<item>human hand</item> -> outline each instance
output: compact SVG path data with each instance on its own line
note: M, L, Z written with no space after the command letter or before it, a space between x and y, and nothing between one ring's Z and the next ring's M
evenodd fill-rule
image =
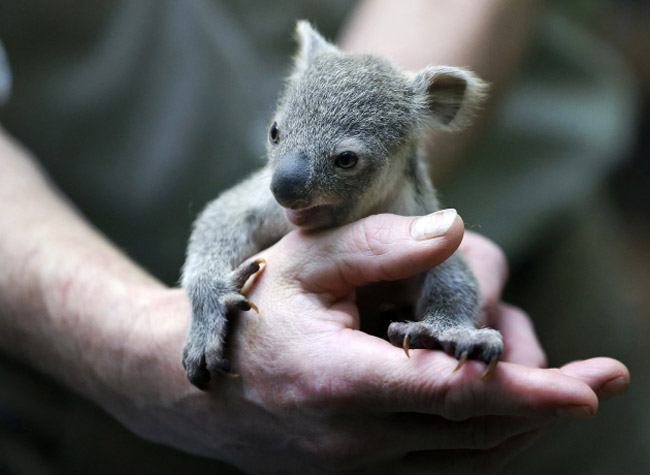
M380 472L417 473L435 466L441 471L497 468L531 442L541 431L560 420L593 417L598 406L598 394L611 397L625 390L629 377L625 366L613 360L597 359L572 364L559 370L538 369L545 362L528 319L521 311L497 303L506 270L501 266L496 280L489 275L486 255L498 260L479 237L470 237L464 248L483 288L488 318L503 333L506 349L503 360L486 381L479 378L485 365L472 360L455 373L456 360L440 351L413 350L410 358L386 341L359 331L359 315L354 302L355 288L372 281L398 279L425 270L450 256L462 240L463 226L459 217L445 235L422 242L411 239L408 226L415 219L381 214L341 228L315 234L293 232L262 254L268 264L248 296L260 309L260 315L244 313L232 334L233 369L240 377L217 379L206 393L188 384L178 360L190 309L182 290L142 292L140 310L153 318L140 318L134 326L125 353L123 391L126 400L111 412L142 436L189 451L225 460L249 472L326 472L332 470L373 468Z

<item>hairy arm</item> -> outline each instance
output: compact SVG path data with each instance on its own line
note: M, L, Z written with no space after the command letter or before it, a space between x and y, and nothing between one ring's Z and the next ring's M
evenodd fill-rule
M135 265L86 222L49 181L29 154L0 130L0 323L0 348L14 357L38 368L95 400L111 405L115 403L116 389L121 387L121 366L125 357L123 343L129 336L130 327L125 320L135 302L124 297L133 289L155 289L164 287L139 267Z

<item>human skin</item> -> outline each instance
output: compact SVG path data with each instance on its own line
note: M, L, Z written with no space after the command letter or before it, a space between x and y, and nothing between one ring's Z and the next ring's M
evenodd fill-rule
M405 277L441 262L455 250L463 238L463 224L458 216L444 234L420 241L411 238L412 217L374 216L335 230L311 234L292 232L261 255L268 263L248 294L261 313L242 313L232 335L233 378L218 378L205 393L188 384L179 359L191 309L183 290L167 288L119 251L84 219L48 181L28 153L0 131L0 347L6 353L46 373L100 405L130 429L144 438L186 451L224 460L253 473L308 470L312 473L373 467L380 472L418 473L434 465L441 470L496 469L559 420L593 418L600 400L615 396L626 390L630 377L624 365L607 357L572 363L560 369L541 369L545 359L527 315L498 301L507 271L500 251L484 238L470 234L462 246L481 284L487 321L502 332L506 348L502 361L486 381L479 378L485 366L472 360L455 373L456 360L440 351L413 350L410 358L386 341L358 331L359 317L353 300L355 287L373 281Z

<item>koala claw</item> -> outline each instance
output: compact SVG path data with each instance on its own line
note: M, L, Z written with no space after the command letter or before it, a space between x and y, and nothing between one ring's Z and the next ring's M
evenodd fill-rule
M481 379L485 380L492 373L496 367L498 363L498 358L491 359L485 371L481 376Z
M461 368L465 363L468 359L469 353L468 351L464 351L458 360L458 364L452 372L456 372L461 369Z
M403 348L407 355L409 348L441 349L457 358L459 362L453 372L458 371L466 362L469 358L482 360L489 365L482 376L484 380L494 371L503 350L502 337L498 331L488 328L477 329L472 327L466 327L462 326L449 328L441 328L434 322L426 321L418 322L393 322L388 329L389 339L393 345Z
M259 314L259 309L254 303L247 299L243 295L234 293L226 296L224 300L226 312L226 314L231 314L237 310L248 311L252 309Z
M258 314L259 314L259 309L254 303L249 300L246 300L247 305L252 309Z
M409 349L409 337L407 333L404 337L402 345L402 347L407 357L410 358Z
M266 263L265 259L261 258L258 258L254 260L245 262L238 267L233 273L232 278L236 288L241 289L240 292L242 295L246 295L252 286L252 283L248 281L250 277L258 272Z
M246 311L253 310L259 314L259 308L242 294L244 285L252 275L260 270L260 266L265 263L262 258L250 261L246 261L234 270L222 281L215 284L205 283L200 286L195 287L198 291L188 291L193 301L193 313L187 338L183 350L182 360L188 380L200 389L206 389L213 375L222 375L235 379L238 375L231 373L231 364L225 355L225 349L227 345L227 329L229 321L239 311Z

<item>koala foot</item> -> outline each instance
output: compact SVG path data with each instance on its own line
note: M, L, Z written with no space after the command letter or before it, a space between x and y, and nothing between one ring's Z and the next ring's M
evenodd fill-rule
M259 314L257 306L247 299L241 292L243 286L252 275L259 271L260 267L264 263L263 258L245 262L232 272L225 281L219 282L215 285L198 286L188 292L192 301L192 314L189 331L183 348L182 361L188 380L199 389L206 389L212 375L220 374L234 376L231 372L231 364L225 355L227 328L230 318L239 311L248 311L252 309Z
M388 333L390 342L394 345L403 348L408 357L410 349L422 348L427 349L442 349L449 354L455 356L459 361L454 371L459 370L468 358L482 360L489 365L481 378L486 378L494 370L503 351L503 343L501 335L498 331L490 328L483 328L479 329L460 326L442 329L436 323L425 321L419 322L394 322L389 326Z

